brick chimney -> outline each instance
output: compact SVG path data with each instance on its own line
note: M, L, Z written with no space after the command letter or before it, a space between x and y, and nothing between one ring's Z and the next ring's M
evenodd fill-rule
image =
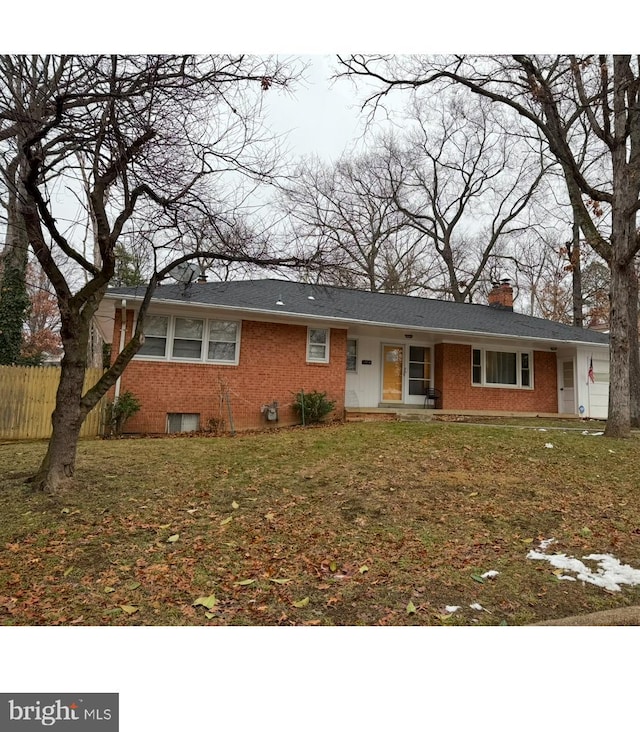
M499 309L513 311L513 289L508 279L504 279L497 283L493 283L493 288L488 296L488 302L489 306Z

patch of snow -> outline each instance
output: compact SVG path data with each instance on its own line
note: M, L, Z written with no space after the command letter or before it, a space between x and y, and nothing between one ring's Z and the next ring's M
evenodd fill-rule
M563 574L559 579L578 580L589 583L610 591L620 591L623 584L634 586L640 584L640 570L633 568L629 565L621 564L619 560L611 555L605 554L594 554L586 555L583 559L598 563L598 568L594 570L590 568L579 559L562 554L546 555L544 551L543 542L540 547L543 551L532 550L526 555L528 559L548 561L553 567L574 573L575 578Z
M499 575L499 572L495 570L489 570L481 575L482 578L493 578Z
M550 538L544 540L540 542L539 547L540 550L544 552L551 544L555 543L555 538Z
M555 446L551 443L545 443L544 447L547 448L552 448Z
M459 607L461 606L455 606L451 605L445 607L445 611L448 613L454 613L461 608Z

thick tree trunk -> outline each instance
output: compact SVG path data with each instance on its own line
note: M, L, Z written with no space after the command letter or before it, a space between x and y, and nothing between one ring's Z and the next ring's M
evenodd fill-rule
M81 427L86 414L81 405L85 373L85 362L81 359L71 359L65 355L61 365L61 376L56 398L56 406L52 416L52 432L47 451L38 471L32 480L34 489L52 493L56 491L62 483L74 476L77 446Z
M629 313L628 318L628 327L630 382L630 411L631 427L640 427L640 356L638 332L638 278L634 261L628 268Z
M611 251L610 270L611 274L610 291L610 364L608 417L605 435L612 437L629 437L632 412L631 401L632 377L635 381L638 353L632 354L632 350L637 350L638 343L637 328L637 315L629 316L637 311L637 296L638 290L633 253L635 248L635 216L629 215L637 201L637 190L629 190L631 186L625 186L621 176L627 173L624 161L624 148L614 154L614 200L612 206Z
M605 431L606 436L613 437L627 437L630 433L630 399L628 320L629 304L629 297L627 277L624 267L618 261L611 261L611 288L610 331L610 363L608 420Z

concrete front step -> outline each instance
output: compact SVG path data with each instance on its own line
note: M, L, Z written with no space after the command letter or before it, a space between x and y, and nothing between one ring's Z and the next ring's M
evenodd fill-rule
M431 409L416 408L409 406L400 406L396 407L345 408L345 422L393 421L415 421L424 422L431 421L435 410Z
M448 418L467 416L507 417L516 418L541 418L564 419L568 422L579 421L580 415L536 412L517 412L490 410L449 410L416 408L411 406L399 405L395 407L345 407L345 421L349 422L356 421L394 420L407 421L432 421L434 417Z

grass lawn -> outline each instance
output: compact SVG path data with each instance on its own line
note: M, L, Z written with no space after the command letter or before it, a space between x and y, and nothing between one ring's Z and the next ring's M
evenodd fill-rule
M625 586L616 593L579 581L562 581L548 562L527 559L527 553L545 539L557 539L546 553L561 552L579 558L592 553L611 553L624 563L640 569L639 438L615 442L574 429L541 431L513 426L433 423L358 423L234 437L101 440L81 442L74 485L54 497L33 493L21 482L35 470L46 446L43 442L0 444L0 624L11 625L521 625L572 614L640 604L640 588ZM490 569L500 573L491 579L480 576ZM446 606L461 606L456 613L445 612Z

